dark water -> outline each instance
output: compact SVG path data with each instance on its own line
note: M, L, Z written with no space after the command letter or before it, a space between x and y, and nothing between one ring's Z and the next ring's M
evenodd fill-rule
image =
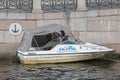
M22 65L18 63L10 61L4 61L0 62L0 80L120 80L120 60L94 60L90 61L87 61L71 63L55 64L48 64L32 65Z

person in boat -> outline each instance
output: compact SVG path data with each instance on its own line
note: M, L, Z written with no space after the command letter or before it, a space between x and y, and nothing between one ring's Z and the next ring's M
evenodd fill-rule
M61 35L62 41L68 40L68 35L67 37L65 33L62 29L61 31Z

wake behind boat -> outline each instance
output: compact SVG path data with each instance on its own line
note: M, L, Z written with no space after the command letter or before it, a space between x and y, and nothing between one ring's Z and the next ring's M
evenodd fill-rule
M48 63L57 63L68 62L72 62L86 60L101 58L103 58L106 54L110 54L110 53L114 52L114 49L110 49L106 47L97 45L95 44L82 42L82 41L75 39L72 33L68 27L66 27L56 24L52 24L50 25L44 26L34 29L26 31L25 32L23 39L21 43L21 45L18 49L17 53L21 63L24 64L31 64Z

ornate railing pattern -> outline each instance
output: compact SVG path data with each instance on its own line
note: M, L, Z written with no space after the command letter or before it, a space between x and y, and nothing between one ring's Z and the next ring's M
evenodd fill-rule
M44 13L45 12L59 12L63 11L67 12L76 11L77 5L77 0L42 0L41 3L41 7Z
M0 0L0 11L7 11L5 12L9 11L10 13L10 11L15 12L32 12L33 6L33 0Z
M86 0L86 5L88 9L89 10L102 9L107 9L114 8L112 9L116 8L120 8L120 0Z

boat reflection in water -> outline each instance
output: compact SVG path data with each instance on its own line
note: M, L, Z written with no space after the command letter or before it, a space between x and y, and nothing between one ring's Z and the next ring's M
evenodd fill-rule
M44 26L30 30L25 31L25 32L21 45L18 49L17 53L19 58L21 62L21 63L26 64L30 64L47 63L56 63L69 62L73 62L77 61L86 60L95 59L104 57L104 55L109 54L115 51L113 50L115 49L110 49L106 47L86 42L83 42L79 40L76 40L72 34L72 33L68 27L66 27L56 24L52 24L50 25Z

